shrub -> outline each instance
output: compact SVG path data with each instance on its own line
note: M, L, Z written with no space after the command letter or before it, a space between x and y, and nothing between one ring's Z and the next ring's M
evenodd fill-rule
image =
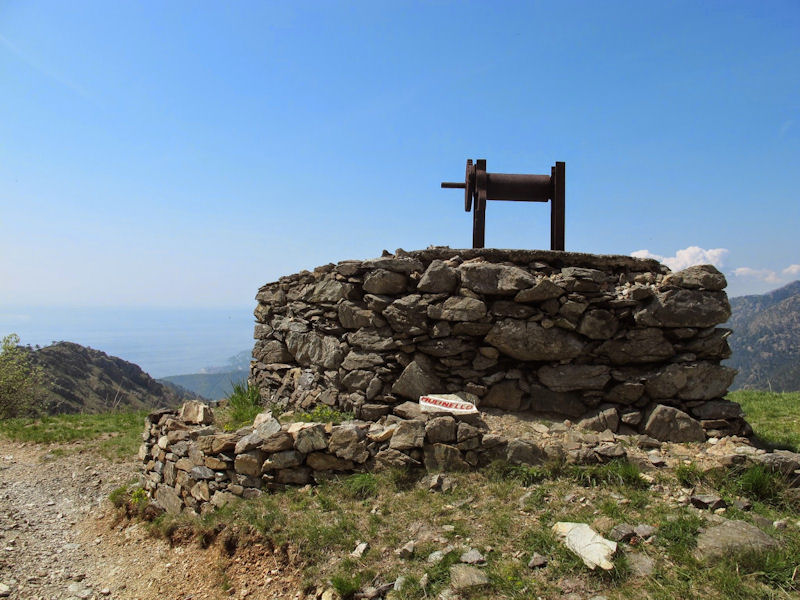
M352 419L353 417L352 413L342 412L323 404L318 404L310 411L298 414L296 420L304 422L326 423L339 424L344 421Z
M34 415L40 410L43 399L44 389L43 385L44 379L43 370L32 362L30 350L19 346L20 339L17 335L12 333L3 338L0 354L0 419Z
M247 383L235 383L233 386L233 391L229 398L227 403L229 410L229 417L231 421L228 425L234 429L240 426L252 423L256 415L262 411L261 400L260 394L258 388Z

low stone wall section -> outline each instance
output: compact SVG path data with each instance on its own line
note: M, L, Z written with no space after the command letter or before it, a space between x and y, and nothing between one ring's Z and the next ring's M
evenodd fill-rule
M723 275L712 266L698 266L674 273L654 260L562 252L433 248L362 261L344 261L286 277L262 287L257 294L255 338L249 381L258 386L265 404L304 411L319 403L352 412L360 419L373 422L427 393L455 393L483 408L543 412L583 421L583 426L627 434L645 433L661 440L700 441L708 437L749 433L738 405L723 399L736 372L719 362L730 355L728 329L717 327L731 316Z

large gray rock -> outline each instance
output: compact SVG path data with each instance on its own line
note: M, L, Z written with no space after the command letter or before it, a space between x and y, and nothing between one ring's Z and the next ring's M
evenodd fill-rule
M565 290L548 279L543 279L533 287L522 290L516 294L515 301L520 302L540 302L557 298L564 294Z
M348 334L347 338L350 344L370 352L391 350L400 347L401 343L394 339L389 335L373 328L362 328L355 332Z
M369 458L369 454L367 450L364 430L356 425L344 424L333 428L328 445L328 450L340 458L354 461L358 463L363 463Z
M430 443L448 443L456 441L456 422L454 418L449 416L444 416L431 419L426 423L425 430L426 441Z
M701 424L686 413L676 408L664 405L658 405L651 412L647 420L644 431L648 435L660 441L685 442L700 442L705 441L705 434Z
M377 470L397 468L406 468L420 466L420 463L401 451L390 448L388 448L377 453L375 457L375 466Z
M183 404L180 410L179 418L186 423L197 424L212 424L214 419L213 412L205 403L195 401L191 401Z
M678 364L672 363L652 374L647 375L645 381L645 388L646 392L650 398L657 399L675 398L680 390L686 385L686 373L683 366Z
M181 499L172 488L160 484L156 490L154 499L156 504L163 509L169 514L179 514L183 507L183 503Z
M617 331L619 327L619 322L612 312L602 309L586 311L577 329L579 333L589 338L598 340L611 338Z
M481 294L492 295L506 295L515 294L520 290L532 287L537 282L530 273L518 267L481 262L469 262L461 264L458 269L461 275L462 286Z
M717 291L724 289L727 284L725 276L717 269L711 265L696 265L669 275L665 279L665 284L692 289L703 289Z
M725 395L738 370L729 367L707 363L692 364L684 367L684 372L686 376L686 385L678 392L678 397L685 400L708 400L721 397Z
M313 303L323 303L334 304L343 298L349 298L353 295L354 287L352 284L344 283L334 279L324 279L309 288L303 298L305 301Z
M619 416L617 410L613 408L608 408L604 409L597 409L578 422L577 427L595 431L604 431L609 428L613 433L617 431L619 424Z
M374 324L374 319L375 315L372 310L363 308L352 302L345 301L338 304L338 317L342 326L347 329L359 329L364 327L368 327Z
M446 444L437 443L426 445L424 449L424 461L426 469L433 472L444 471L467 471L470 469L469 464L464 461L460 452L456 447Z
M686 289L673 289L659 293L649 302L647 306L634 315L637 325L641 326L684 327L709 327L726 322L731 315L730 306L726 294L720 291L706 291Z
M580 355L585 347L585 343L576 335L559 328L546 329L537 323L512 319L503 319L495 324L486 336L485 341L495 347L503 353L519 360L557 360L574 358Z
M441 260L433 260L424 273L417 286L418 291L429 293L451 293L457 288L459 281L458 272Z
M274 340L260 340L255 344L253 352L253 357L258 361L265 364L286 363L291 357L291 355L286 347L281 341Z
M434 319L453 321L474 321L483 318L486 314L487 308L484 302L475 298L458 296L453 296L446 299L444 303L440 305L430 305L427 309L427 315Z
M345 357L341 367L346 370L355 370L370 369L384 363L384 358L380 355L376 353L366 353L355 351L350 351Z
M527 440L516 439L509 441L506 451L506 458L509 463L517 465L537 465L542 464L546 461L547 457L546 453L537 445Z
M393 330L400 333L414 336L423 334L427 329L426 303L422 302L422 297L417 294L411 294L400 298L396 300L388 307L384 310L383 315L386 319Z
M773 452L760 455L755 455L751 457L753 461L760 464L773 471L781 473L788 476L792 475L795 471L800 470L800 453L796 453L789 451L777 450Z
M725 400L711 400L691 409L692 414L699 419L705 420L728 419L735 419L742 416L741 406L737 403Z
M323 452L316 452L309 454L306 458L306 464L316 471L349 471L353 470L355 465L353 461L345 459Z
M407 286L408 280L407 276L403 274L383 269L377 269L367 274L364 280L363 289L367 292L373 294L381 294L396 295L405 291Z
M416 360L410 363L406 367L392 387L393 393L412 400L417 400L422 395L444 391L444 387L439 379L434 373L427 370Z
M378 268L400 273L409 274L416 271L422 271L423 265L420 260L412 257L388 256L384 256L379 258L368 260L363 263L363 267L370 269Z
M628 331L624 338L609 340L603 343L598 349L598 353L606 356L613 363L618 365L657 362L665 360L674 355L674 348L665 338L662 331L656 328L649 328Z
M302 453L307 454L311 452L326 449L328 445L324 425L319 424L310 424L294 430L289 430L293 436L295 441L295 449Z
M553 391L562 392L577 390L601 390L611 378L609 367L602 365L573 365L545 365L538 370L538 376L540 381Z
M510 411L518 411L521 406L523 393L516 382L512 380L505 380L494 385L489 391L480 401L480 408L492 407Z
M320 366L330 370L338 369L344 358L346 346L333 336L324 336L314 331L305 333L290 332L285 336L288 349L298 363L303 366Z
M411 420L407 421L401 421L398 425L390 441L389 448L397 450L409 450L422 447L424 442L425 434L425 422L420 420Z
M264 458L264 453L259 450L251 450L251 451L237 455L234 462L234 466L236 473L255 477L261 474L261 469Z
M267 437L263 442L260 447L261 450L267 453L272 453L292 449L294 445L294 439L292 435L285 431L279 431Z
M698 536L696 549L694 553L696 560L707 561L743 551L756 552L777 548L779 544L776 540L755 526L740 520L727 520L720 524L709 527Z
M285 451L277 452L269 456L261 465L261 470L265 472L296 467L302 464L303 456L298 452L294 450L287 450Z

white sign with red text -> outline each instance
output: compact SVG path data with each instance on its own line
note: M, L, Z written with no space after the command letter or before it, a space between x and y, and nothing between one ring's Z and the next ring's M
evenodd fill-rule
M423 412L449 412L455 414L469 414L478 413L477 409L473 403L464 400L458 396L453 394L445 394L443 395L428 395L420 397L419 402L421 408Z

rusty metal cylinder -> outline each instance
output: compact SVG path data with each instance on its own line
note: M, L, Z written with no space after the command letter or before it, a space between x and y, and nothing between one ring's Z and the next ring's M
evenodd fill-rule
M552 197L553 189L551 177L547 175L539 175L492 173L487 173L487 200L527 201L546 202Z

